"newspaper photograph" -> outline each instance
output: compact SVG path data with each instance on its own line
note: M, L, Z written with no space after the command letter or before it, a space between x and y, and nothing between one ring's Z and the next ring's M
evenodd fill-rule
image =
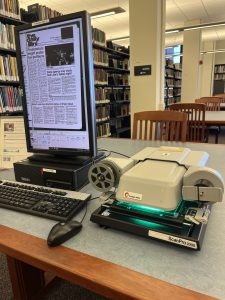
M74 64L74 52L73 43L68 43L66 44L54 45L50 46L46 46L45 48L46 62L46 66L49 67L54 66L69 65Z

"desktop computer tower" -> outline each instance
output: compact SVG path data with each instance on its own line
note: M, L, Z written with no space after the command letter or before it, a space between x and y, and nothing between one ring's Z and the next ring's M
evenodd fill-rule
M50 187L71 190L78 190L83 186L88 183L88 172L90 167L93 162L92 158L87 164L82 165L78 165L64 164L48 162L36 162L26 159L14 163L15 179L20 182L28 183L33 184Z

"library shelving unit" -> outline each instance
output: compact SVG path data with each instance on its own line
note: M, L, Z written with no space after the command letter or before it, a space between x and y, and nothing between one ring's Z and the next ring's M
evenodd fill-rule
M181 98L181 91L182 73L182 69L181 64L174 64L172 60L168 59L166 60L165 69L165 80L164 95L165 107L167 107L171 104L180 102Z
M109 136L120 137L130 137L130 97L129 74L130 74L129 67L129 56L128 49L115 44L110 41L106 42L105 37L105 33L93 27L93 46L95 85L96 108L97 132L98 137L105 137Z
M216 64L214 68L214 86L213 93L214 95L218 94L223 93L225 92L225 64Z
M19 14L16 19L16 13L8 12L2 9L0 9L0 65L0 111L1 115L8 115L12 114L14 116L15 114L22 113L21 94L19 88L19 80L16 61L16 54L14 32L14 26L25 23L19 19ZM9 15L3 15L3 13L7 14Z
M8 168L12 167L14 162L27 157L26 143L24 125L22 113L21 93L19 85L19 80L16 61L16 55L14 31L14 27L24 23L20 18L19 7L18 2L9 0L3 0L0 4L0 168Z

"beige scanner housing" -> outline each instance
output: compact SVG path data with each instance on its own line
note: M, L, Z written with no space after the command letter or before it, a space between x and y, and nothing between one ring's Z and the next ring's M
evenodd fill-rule
M224 185L222 177L217 171L204 166L208 159L208 153L201 151L192 151L188 148L176 147L165 147L155 148L147 147L130 158L115 158L111 157L91 166L89 173L89 179L91 183L96 189L105 193L116 188L116 200L143 205L148 207L170 211L176 209L181 200L209 202L213 203L222 201L224 192Z
M138 164L121 176L120 181L116 195L116 199L128 202L133 203L149 206L166 210L172 210L176 208L178 203L181 198L182 182L183 177L185 173L185 169L173 163L153 161L149 160Z
M200 193L204 190L204 197L203 201L217 202L222 201L223 193L223 180L218 172L204 166L208 159L208 153L201 151L192 151L188 148L172 147L162 147L158 148L146 148L132 157L136 161L136 165L121 175L116 195L116 200L148 206L159 209L168 210L174 210L177 206L182 198L186 200L196 201L197 200L201 201L201 197ZM202 190L196 187L197 184L203 185ZM184 186L184 177L187 184L187 186ZM215 192L212 198L213 191Z

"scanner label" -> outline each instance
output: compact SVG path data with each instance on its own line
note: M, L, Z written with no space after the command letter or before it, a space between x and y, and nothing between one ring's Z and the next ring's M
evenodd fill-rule
M197 249L197 243L193 241L188 240L183 238L179 238L179 237L166 234L149 230L148 232L148 236L162 240L172 243L173 243L186 247L194 249Z
M56 170L53 169L43 168L43 172L54 173L56 173Z
M133 200L138 200L138 201L142 200L142 194L136 193L126 191L124 192L124 196L126 199Z

